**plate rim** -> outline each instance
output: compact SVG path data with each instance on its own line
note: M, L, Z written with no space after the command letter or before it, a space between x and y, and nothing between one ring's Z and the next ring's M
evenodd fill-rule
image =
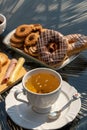
M76 117L80 110L81 106L81 99L79 99L81 98L77 99L76 103L78 107L77 109L79 110L73 112L71 109L69 110L68 114L66 114L64 118L66 119L64 120L63 118L64 122L61 122L63 123L59 126L55 126L55 129L61 128L62 127L73 121L75 117ZM12 93L13 94L15 90L19 88L20 89L22 89L18 87L22 84L21 83L17 85L12 88L7 96L5 100L5 105L6 111L7 113L16 124L24 128L30 129L29 126L27 126L25 127L22 123L21 125L19 120L19 122L17 121L15 115L18 113L15 113L12 117L11 115L13 110L14 112L14 109L10 110L12 111L7 111L9 108L10 107L6 104L10 94L10 97ZM68 88L67 90L61 90L65 92L66 95L68 93L66 93L68 89L69 92L69 89L71 93L68 94L68 98L70 98L72 96L73 92L77 92L77 90L75 88L65 81L62 82L67 85L65 85L66 87L65 88L69 87ZM44 125L43 123L43 125L38 127L40 130L42 130L42 127L44 130L44 126L45 128L48 128L45 126ZM75 102L73 103L72 104L71 108L74 107L74 104L76 108ZM57 119L56 122L54 123L57 123ZM12 104L12 99L11 102ZM21 118L20 120L22 120ZM46 126L46 123L45 124Z

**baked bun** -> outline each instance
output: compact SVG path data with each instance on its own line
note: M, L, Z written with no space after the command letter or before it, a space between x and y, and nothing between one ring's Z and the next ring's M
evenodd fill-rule
M1 66L5 65L8 61L8 56L5 54L1 52L0 53L0 62Z

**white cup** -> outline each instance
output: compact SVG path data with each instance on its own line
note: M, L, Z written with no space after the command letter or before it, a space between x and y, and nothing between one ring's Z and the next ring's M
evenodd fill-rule
M6 17L2 14L0 14L0 34L2 34L6 28Z
M22 80L23 90L16 90L14 94L14 97L19 101L27 103L31 105L33 110L39 113L46 113L50 111L51 109L52 104L54 104L58 98L61 91L62 79L61 75L57 72L54 70L47 68L37 68L32 70L31 70L25 74ZM28 89L27 88L25 85L25 83L29 77L38 73L41 73L39 72L44 73L42 72L46 73L44 72L51 74L56 77L57 77L57 78L59 82L59 83L58 87L54 90L48 93L37 93L33 92ZM27 102L24 100L19 98L19 97L18 95L22 92L27 98ZM51 80L50 82L52 82Z

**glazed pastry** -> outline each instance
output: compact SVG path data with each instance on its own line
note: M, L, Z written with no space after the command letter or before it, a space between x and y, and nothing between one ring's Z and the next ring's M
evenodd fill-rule
M33 24L34 28L33 26L32 32L37 32L41 33L41 32L43 28L41 24Z
M38 57L38 51L36 46L32 46L30 47L29 48L29 54L34 57Z
M10 42L18 44L19 43L23 43L24 41L24 37L22 38L18 37L15 33L11 36L10 41Z
M78 41L78 38L82 35L80 34L71 34L64 36L64 38L68 39L69 44L71 44Z
M27 36L28 35L32 32L33 25L24 24L19 26L18 26L16 30L16 32L15 32L18 37L22 37L22 38Z
M65 38L64 37L61 33L53 30L46 29L44 32L42 32L39 38L37 46L38 52L40 56L40 58L39 56L40 60L49 65L50 65L54 66L59 64L63 62L67 55L68 47L68 40Z
M73 55L81 52L85 50L86 48L87 50L87 36L81 35L79 35L77 39L77 42L75 42L71 44L69 44L68 48L68 52L67 53L68 57L72 56Z
M25 39L25 45L28 46L26 45L31 46L32 46L36 44L37 44L38 38L39 38L39 34L37 33L32 33L28 35Z
M28 54L29 55L34 56L32 57L37 57L38 56L38 52L37 47L36 45L32 46L28 46L24 45L24 52Z
M24 44L22 43L17 43L19 44L15 43L11 43L11 46L19 49L23 49Z
M11 37L10 39L11 45L12 47L19 48L19 49L23 48L24 40L26 38L22 37L18 37L15 32Z

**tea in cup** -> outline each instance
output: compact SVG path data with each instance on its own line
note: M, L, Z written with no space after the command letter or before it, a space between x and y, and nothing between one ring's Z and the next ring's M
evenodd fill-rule
M0 14L0 34L2 34L6 28L6 17L2 14Z
M28 101L27 100L27 103L31 105L33 110L40 113L46 113L50 111L52 104L54 104L58 98L61 91L62 79L61 75L57 72L54 70L47 68L35 68L37 69L33 69L28 72L24 75L23 80L22 78L23 91L15 91L14 95L16 99L20 101L25 102L23 99L19 99L18 96L21 92L26 94L24 95L26 96Z

